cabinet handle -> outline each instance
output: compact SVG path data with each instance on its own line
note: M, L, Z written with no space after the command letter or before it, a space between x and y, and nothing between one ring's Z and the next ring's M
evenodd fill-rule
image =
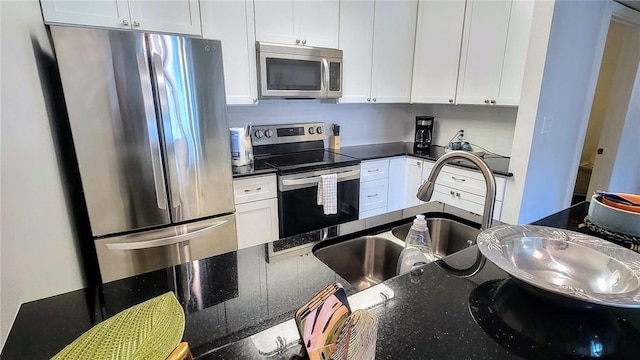
M244 192L246 193L248 193L252 190L248 189L245 189Z
M296 44L300 44L300 39L296 39L295 43L296 41Z
M449 103L453 103L455 101L453 99L449 99Z
M123 20L122 23L123 26L129 26L129 21L127 20Z
M451 178L455 181L464 182L467 180L463 178L458 178L454 176L451 176Z
M456 195L459 199L461 195L459 192L456 192Z
M491 102L487 99L485 99L484 102L485 104L489 104Z
M376 102L376 98L373 98L372 101L375 102Z
M495 105L496 104L496 100L491 100L490 103Z
M258 99L257 98L253 98L253 103L257 103L258 101Z
M377 172L381 170L378 168L379 169L369 170L367 171L370 173Z
M366 101L369 102L371 101L371 98L367 98Z
M141 24L137 21L134 21L133 24L134 27L139 27L140 25Z
M263 188L259 187L255 189L257 190L255 191L259 191Z
M421 166L421 162L417 161L416 163L417 167L420 167Z
M303 39L302 42L303 45L307 44L306 43L306 39Z
M378 196L377 192L376 194L366 196L369 198L372 198Z
M454 196L453 195L456 193L454 191L450 191L450 195Z

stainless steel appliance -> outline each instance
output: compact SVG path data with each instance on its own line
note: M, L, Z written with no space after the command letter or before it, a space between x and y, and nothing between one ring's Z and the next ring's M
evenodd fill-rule
M137 274L231 251L237 248L229 143L220 42L186 37L134 32L51 26L50 30L54 44L84 196L103 283Z
M416 116L415 136L414 145L414 152L418 154L428 154L429 150L431 146L433 137L434 117L432 116Z
M335 49L256 42L258 73L258 84L260 98L338 98L342 96L342 50Z
M359 196L360 160L324 150L324 123L309 123L304 124L273 125L269 126L254 126L252 132L256 167L270 167L277 168L280 238L288 237L358 219L359 207ZM324 214L322 205L317 205L317 188L323 174L337 174L337 200L338 210L337 214L329 215Z

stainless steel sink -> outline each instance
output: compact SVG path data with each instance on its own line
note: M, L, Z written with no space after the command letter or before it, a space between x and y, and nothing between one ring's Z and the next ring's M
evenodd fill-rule
M322 242L313 249L314 255L357 289L361 290L377 284L395 276L398 258L403 248L401 244L380 236L366 236L322 247Z
M462 250L475 243L480 230L473 227L451 219L443 218L427 218L428 226L434 250L439 257L443 257L456 252ZM392 233L397 239L404 240L412 224L410 223L393 228Z

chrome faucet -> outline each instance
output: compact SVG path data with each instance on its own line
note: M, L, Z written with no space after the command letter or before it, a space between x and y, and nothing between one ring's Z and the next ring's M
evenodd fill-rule
M460 159L470 161L480 170L484 177L486 185L486 190L484 210L481 226L481 230L485 230L491 227L496 193L495 179L493 173L486 163L479 157L469 152L463 151L452 151L440 157L436 162L428 177L418 190L416 196L421 200L427 202L431 199L434 189L436 179L441 170L445 165L453 160Z

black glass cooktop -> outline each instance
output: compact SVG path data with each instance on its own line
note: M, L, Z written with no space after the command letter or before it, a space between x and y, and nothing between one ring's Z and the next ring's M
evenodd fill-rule
M280 173L288 173L317 170L354 165L360 164L360 160L347 156L323 150L311 150L309 151L303 151L292 153L273 155L256 159L256 164L260 162L272 167L278 169Z

